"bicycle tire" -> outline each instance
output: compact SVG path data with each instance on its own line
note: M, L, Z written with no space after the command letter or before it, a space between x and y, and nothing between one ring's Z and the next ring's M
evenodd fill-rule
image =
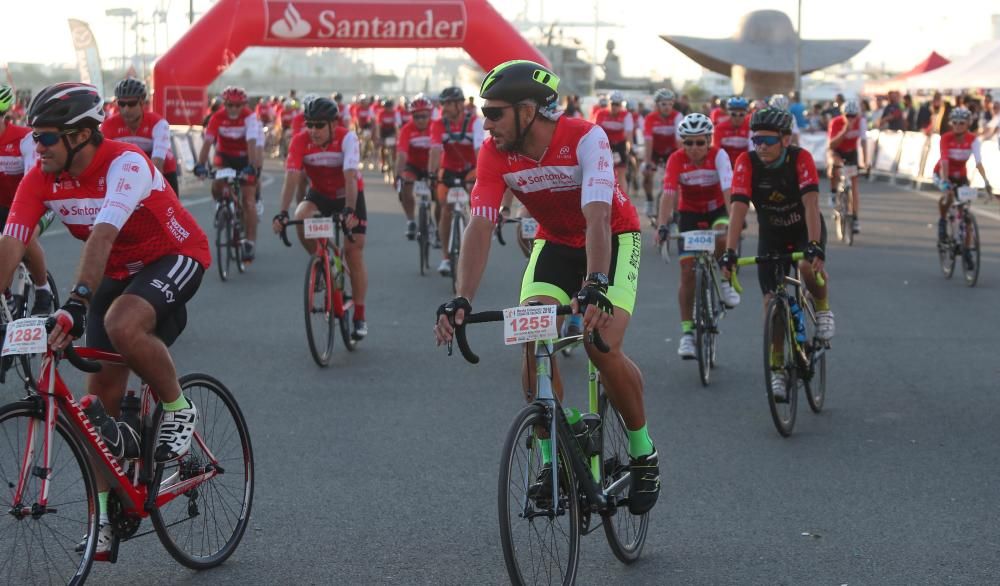
M17 362L19 370L19 374L29 388L37 390L37 378L35 374L43 356L43 353L29 355L23 354L18 356ZM52 308L58 308L61 306L58 289L51 272L47 271L47 280L52 296ZM30 283L23 312L26 318L29 312L28 308L33 307L35 298L34 297L35 287Z
M977 284L980 270L980 241L977 220L972 212L968 211L965 219L966 223L965 236L966 240L971 240L971 248L967 247L963 244L963 254L962 263L964 280L967 286L973 287ZM971 268L967 265L971 261Z
M955 266L955 243L953 231L951 228L951 222L949 222L945 241L937 243L940 267L945 278L950 279L953 274Z
M806 296L801 299L803 307L807 316L806 325L806 333L810 341L809 356L810 377L804 381L804 389L808 405L813 412L819 414L822 410L825 402L826 392L826 354L825 350L818 358L815 358L817 339L815 335L816 329L815 307L811 296Z
M430 240L428 217L428 207L420 203L418 211L418 250L421 276L426 275L429 270L429 262Z
M797 373L793 355L794 347L790 332L789 312L785 300L775 295L768 303L764 332L764 363L766 394L772 420L779 434L785 437L790 436L794 428L797 404ZM780 336L783 343L783 366L781 370L772 370L771 361L771 352L772 340ZM776 402L771 383L772 376L786 376L786 403Z
M328 302L327 293L329 285L323 267L323 258L314 254L309 257L307 268L304 289L304 310L306 335L310 353L314 361L321 367L325 367L329 365L332 354L334 337L334 323L335 318L333 309Z
M700 381L703 386L707 387L709 383L711 374L711 325L708 302L709 304L705 270L700 261L695 268L695 289L693 315L695 324L695 334L696 356Z
M215 220L216 232L216 262L220 279L224 282L228 280L233 251L231 245L231 236L232 232L231 223L231 215L227 205L222 205L216 212Z
M601 392L599 398L599 413L601 421L601 470L602 488L606 489L628 471L630 459L628 452L628 438L623 418L611 404L606 394ZM603 517L603 525L607 541L614 555L623 563L628 564L634 563L641 556L648 530L649 512L638 515L632 515L626 506L616 508L614 514Z
M710 364L713 369L717 367L717 356L718 338L719 334L718 325L720 318L722 304L719 295L718 285L716 284L720 282L721 276L718 271L717 265L712 265L710 272L713 276L711 286L708 287L709 294L710 322L711 327L710 344Z
M244 258L244 251L243 247L245 239L245 231L241 217L242 213L240 207L235 207L234 210L233 234L232 241L235 254L236 265L238 272L242 274L246 271L246 262Z
M523 511L537 512L527 494L529 485L534 482L541 467L541 459L534 430L537 425L548 429L545 408L536 403L525 406L515 418L509 430L504 444L498 481L498 508L501 540L505 564L512 584L553 583L552 569L542 570L549 579L539 583L537 579L539 561L532 559L531 568L521 568L530 564L519 564L518 554L543 555L552 549L549 543L561 535L567 536L565 563L558 562L555 571L559 573L557 584L570 585L575 583L579 557L580 527L581 515L577 483L570 466L558 465L559 484L565 491L559 502L564 505L564 514L551 516L538 515L526 520ZM514 541L517 536L544 535L552 536L541 545L519 547ZM555 461L569 463L569 455L563 445L559 444ZM530 531L517 531L514 523L531 523ZM534 575L526 577L523 569L535 569ZM526 450L526 454L518 457L518 449ZM560 524L558 530L552 530L556 521Z
M349 271L342 256L339 261L335 260L331 250L330 257L333 262L331 272L336 288L340 290L343 306L343 313L337 319L342 340L347 350L352 352L356 349L358 341L352 337L353 319L353 298Z
M245 419L231 392L220 381L208 375L193 373L182 376L179 380L183 394L198 408L199 418L196 431L226 471L150 511L151 521L162 544L173 558L186 567L198 570L212 568L224 562L237 548L248 526L254 493L254 464L251 440ZM176 478L181 481L190 471L201 472L207 460L197 441L193 441L191 451L184 457L164 465L163 479ZM202 536L200 540L187 531L188 523L207 525L213 519L218 520L229 524L228 537L223 533L217 522L211 535ZM206 554L188 551L185 546L213 547L213 541L221 545ZM220 507L220 515L215 515L214 506L224 500L233 500L232 504ZM225 456L225 449L234 442L238 443L230 457ZM224 428L226 423L220 420L226 413L231 417L232 426ZM169 530L181 526L180 535L176 535ZM208 421L210 415L220 415L219 419ZM200 507L194 514L191 507ZM179 516L171 514L181 509ZM186 537L185 543L177 542Z
M449 259L451 267L450 273L453 293L457 291L457 277L462 235L464 231L465 221L464 213L457 213L453 211L451 231L449 246Z
M27 553L3 560L5 583L20 584L51 583L53 572L68 584L79 585L85 582L95 557L99 519L96 477L87 449L63 415L58 416L50 448L51 468L49 494L49 506L56 510L53 514L43 514L37 518L29 514L19 520L7 511L13 510L12 496L23 461L28 425L38 422L40 415L35 400L12 402L0 408L0 480L5 488L0 494L0 507L5 513L0 519L0 551ZM29 474L23 495L33 501L22 505L30 508L39 493L40 477ZM81 533L85 541L83 555L74 552ZM62 563L61 569L49 568L52 563Z
M855 234L854 233L854 226L855 216L852 214L846 214L844 221L844 225L845 239L848 246L853 246Z

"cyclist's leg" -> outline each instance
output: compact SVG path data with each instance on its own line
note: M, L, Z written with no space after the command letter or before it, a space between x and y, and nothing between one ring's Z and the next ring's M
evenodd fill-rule
M681 322L682 336L694 333L693 311L695 282L695 252L685 251L683 245L683 241L678 241L678 252L680 259L680 278L678 292L678 304ZM680 211L678 226L680 232L705 229L710 225L705 220L708 215L695 212L685 211ZM681 344L685 343L682 337Z
M656 162L651 162L642 170L642 187L645 193L646 199L648 202L653 201L653 183L656 172Z
M438 220L438 230L442 253L444 260L449 258L449 251L452 211L451 206L446 203L447 191L449 187L449 181L455 174L445 171L437 186L437 193L436 193L440 216ZM453 271L458 267L452 267Z
M839 173L842 163L842 159L832 148L829 152L828 162L829 162L828 166L830 170L829 174L831 194L835 194L837 192L839 185Z
M310 189L303 200L297 205L294 215L294 220L301 220L314 217L317 212L330 216L333 212L334 200L327 198L318 192ZM314 240L306 239L304 235L304 228L301 224L295 226L299 241L307 254L312 254L316 249L316 244Z
M364 309L368 283L367 272L364 262L363 253L367 223L366 205L363 191L359 191L356 202L356 207L354 213L360 223L352 229L353 242L344 238L344 255L350 272L351 292L355 307L355 320L365 320ZM338 202L341 211L346 200L339 198Z
M413 221L415 217L415 209L414 182L422 176L416 169L407 165L402 176L402 183L399 195L400 202L405 216L407 220Z
M853 215L857 218L859 214L859 205L858 176L857 173L854 177L850 178L851 184L851 199L848 203L849 209L849 213ZM858 157L858 152L857 150L844 154L844 164L857 167L859 162Z
M178 175L176 171L168 173L163 173L164 178L171 187L176 195L179 197L180 195L179 188Z
M242 183L240 190L244 223L246 231L247 238L251 243L255 243L257 230L258 219L256 211L256 187L252 184Z

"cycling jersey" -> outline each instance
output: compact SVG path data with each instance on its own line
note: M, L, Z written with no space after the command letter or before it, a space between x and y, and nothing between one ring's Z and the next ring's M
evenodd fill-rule
M647 115L644 122L644 135L647 147L652 144L652 151L654 155L668 155L677 148L676 128L678 127L684 116L675 110L665 117L658 112L653 112Z
M377 117L378 124L383 134L387 132L393 132L402 124L400 114L392 109L386 108L380 110Z
M171 148L170 131L167 121L157 113L144 111L138 127L133 131L120 114L106 119L100 126L101 133L109 139L136 145L150 158L158 158L163 160L163 174L177 173L177 164Z
M245 106L234 120L229 117L225 109L221 109L211 115L205 131L205 139L215 143L215 153L231 157L248 157L248 140L256 140L261 133L260 126L255 114Z
M255 114L262 125L270 124L274 118L274 112L270 105L260 101L255 108Z
M296 113L296 109L283 107L279 113L279 117L281 124L283 128L289 128Z
M679 193L677 209L680 211L705 213L726 207L723 191L731 189L732 183L732 169L729 158L725 150L715 147L710 147L704 159L698 164L693 163L684 150L675 151L668 160L664 180L664 191Z
M496 224L504 191L510 188L540 225L536 239L581 249L586 243L586 220L581 209L587 204L596 201L611 204L611 230L614 235L640 230L636 210L617 184L614 175L610 145L603 130L588 121L559 117L549 146L539 162L520 154L500 152L491 138L485 141L479 155L478 174L471 196L472 215L483 217Z
M857 151L860 140L865 140L866 136L865 125L861 116L856 117L851 122L843 115L833 118L830 122L828 132L828 138L832 139L836 136L849 124L851 125L847 131L843 139L834 149L839 153L844 153Z
M476 153L483 143L484 135L482 121L472 115L466 114L460 123L443 119L432 121L430 126L431 146L435 149L443 149L441 161L441 167L448 171L461 172L477 166Z
M718 147L724 149L732 162L736 161L738 156L749 149L749 138L750 132L749 121L749 117L745 116L743 122L740 126L734 126L732 119L727 117L727 120L716 125L713 132L712 143L713 147Z
M791 146L786 151L783 161L777 168L766 168L756 152L742 153L737 160L733 177L731 202L753 203L757 213L761 236L770 231L787 231L800 232L806 230L805 209L802 199L807 193L818 192L818 177L813 158L807 150Z
M352 117L356 125L360 128L365 128L370 127L375 114L371 107L363 107L356 105L352 105L352 112L351 110Z
M291 132L293 135L297 134L305 128L305 116L304 112L298 112L292 117L291 124Z
M35 143L31 136L31 129L26 127L18 126L8 122L5 130L0 136L0 207L10 207L19 184L27 171L33 166L35 159Z
M411 121L412 119L412 114L406 107L399 106L396 110L397 114L399 117L399 125L401 126Z
M618 144L630 139L634 128L633 120L631 114L622 108L616 115L606 108L597 112L595 120L595 124L601 127L605 132L611 144Z
M17 191L4 233L27 244L39 219L48 208L57 213L71 234L79 240L86 240L97 223L111 224L119 230L112 247L105 269L105 275L112 279L125 279L167 255L182 255L193 259L206 269L211 261L207 238L195 220L180 202L161 174L137 146L106 139L97 147L92 162L80 176L46 174L36 165L26 174Z
M964 178L968 175L966 167L969 157L973 156L976 164L982 164L981 149L981 141L974 133L966 131L961 136L950 131L941 135L940 142L939 159L935 165L933 171L935 175L939 174L942 160L948 159L948 178Z
M342 198L346 196L345 186L346 182L344 170L359 170L360 155L359 142L356 133L342 127L334 127L331 139L325 146L315 145L308 133L297 134L291 140L286 161L286 171L304 171L309 179L312 189L330 199ZM358 172L358 191L362 190L363 186L360 172Z
M406 164L422 171L426 171L428 167L429 151L431 147L431 129L430 125L422 131L418 129L414 123L410 122L403 125L400 130L397 145L397 153L406 153Z
M709 117L711 121L716 128L721 124L725 122L729 121L730 117L726 109L720 107L716 107L711 110Z

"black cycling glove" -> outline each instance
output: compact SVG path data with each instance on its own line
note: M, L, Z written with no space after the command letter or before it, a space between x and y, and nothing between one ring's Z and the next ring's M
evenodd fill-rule
M719 266L731 271L732 271L736 264L739 257L737 251L728 247L719 260Z
M587 305L594 305L601 311L609 315L613 315L613 305L607 295L607 286L592 282L587 282L581 290L576 294L576 299L580 306L579 310L582 315Z
M455 317L459 309L463 309L466 317L471 314L472 310L470 301L466 298L462 297L457 297L439 306L437 310L436 317L438 318L443 315L447 316L449 323L454 327L456 326Z
M810 241L805 251L805 256L807 260L811 261L817 258L825 262L825 254L822 245L816 241Z
M54 315L61 328L74 338L79 338L83 336L86 328L86 323L87 307L81 300L73 298L67 301Z

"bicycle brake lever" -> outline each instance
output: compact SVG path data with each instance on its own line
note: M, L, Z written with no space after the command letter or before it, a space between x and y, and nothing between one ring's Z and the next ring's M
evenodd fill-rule
M446 343L447 350L447 354L449 357L453 355L453 342L454 341L450 340Z

